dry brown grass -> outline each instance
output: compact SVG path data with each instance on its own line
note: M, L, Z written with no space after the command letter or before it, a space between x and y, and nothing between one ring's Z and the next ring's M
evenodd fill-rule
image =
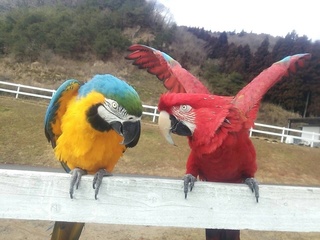
M43 119L48 101L30 101L1 96L0 101L0 163L7 163L55 167L60 169L60 164L54 158L51 146L46 141L43 130ZM259 168L256 177L262 183L286 184L295 185L314 185L319 186L320 180L320 166L319 161L320 149L298 146L288 145L265 139L254 138L253 142L256 148ZM158 133L157 126L144 120L141 139L137 147L128 150L115 168L115 173L125 173L180 178L184 175L185 162L189 152L186 139L182 137L174 137L178 147L167 144ZM128 226L88 224L83 233L82 239L105 239L107 235L110 240L129 239L137 240L158 239L171 239L176 240L189 239L199 240L204 238L204 231L200 229L186 229ZM53 223L40 221L0 220L0 227L1 239L47 239L51 231L46 229ZM292 233L249 231L242 231L242 240L260 239L265 240L290 239L313 240L320 239L320 233Z
M111 74L130 83L138 92L144 104L151 104L156 105L158 96L165 91L165 90L160 81L158 81L156 77L149 74L145 71L137 71L136 67L132 66L130 61L124 59L125 54L114 54L112 61L105 62L92 60L90 61L83 61L67 60L58 56L52 55L49 61L44 61L29 63L22 63L16 62L10 58L2 58L0 62L0 80L5 81L50 89L57 89L65 80L73 78L82 81L87 81L97 74Z
M296 113L284 110L281 106L279 106L269 103L265 103L261 104L256 122L267 124L284 127L287 127L288 123L288 118L297 118L302 117L297 113Z

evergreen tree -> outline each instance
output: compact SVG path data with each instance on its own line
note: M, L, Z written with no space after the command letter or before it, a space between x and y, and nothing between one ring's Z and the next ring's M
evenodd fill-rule
M299 53L309 52L312 53L312 59L308 62L308 66L303 71L299 72L293 76L289 76L277 84L269 90L264 99L276 104L279 104L286 109L297 112L302 115L307 116L315 114L318 115L319 111L317 105L315 102L319 93L320 83L318 75L319 73L318 60L320 56L317 53L317 44L312 45L306 36L299 37L293 30L291 33L287 34L285 38L280 38L274 47L271 55L273 62L278 61L287 56Z
M269 46L269 39L267 36L262 42L252 58L250 63L249 66L248 72L249 72L247 81L250 81L262 71L267 67L270 65Z
M222 32L219 37L219 38L212 37L206 46L206 47L208 50L208 57L213 59L218 58L225 57L226 54L228 50L228 37L226 32Z

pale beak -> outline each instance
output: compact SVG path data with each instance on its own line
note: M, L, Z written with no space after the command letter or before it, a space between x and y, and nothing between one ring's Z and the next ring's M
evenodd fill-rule
M161 133L164 137L170 144L175 145L175 144L171 136L171 124L170 115L165 111L161 111L159 115L159 119L158 123L159 127Z

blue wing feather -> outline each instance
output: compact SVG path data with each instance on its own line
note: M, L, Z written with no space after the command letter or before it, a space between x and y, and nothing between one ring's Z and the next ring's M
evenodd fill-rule
M79 81L72 79L66 81L58 88L56 92L53 96L50 102L45 115L45 119L44 124L45 122L44 130L45 128L45 134L49 142L51 142L53 149L55 146L55 142L56 138L55 134L52 129L52 124L56 122L58 120L57 117L57 112L60 111L65 111L65 109L61 109L62 105L66 105L66 104L70 99L70 97L77 93L79 88L81 84ZM67 93L71 93L69 94L67 96Z

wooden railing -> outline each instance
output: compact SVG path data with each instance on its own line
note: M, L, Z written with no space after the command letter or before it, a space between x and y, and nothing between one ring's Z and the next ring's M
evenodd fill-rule
M66 173L31 171L0 169L0 219L17 219L80 222L94 223L176 227L191 228L208 228L245 229L267 231L314 232L320 232L320 187L283 186L277 185L260 185L260 196L258 204L254 196L247 186L243 184L232 184L205 182L196 182L195 187L186 200L184 197L182 180L147 177L112 176L104 178L101 187L97 200L94 199L94 191L92 187L92 176L83 176L79 189L75 191L74 199L70 199L69 192L70 175Z

